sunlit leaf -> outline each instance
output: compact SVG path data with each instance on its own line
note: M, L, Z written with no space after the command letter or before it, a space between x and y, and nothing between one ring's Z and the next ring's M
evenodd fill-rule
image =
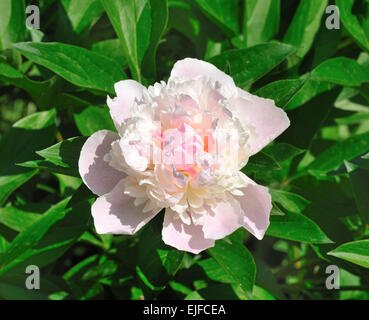
M283 216L272 215L270 219L271 223L267 230L266 235L284 239L309 243L316 243L318 244L333 243L320 228L317 224L310 219L303 215L298 213L290 212Z
M12 1L14 0L2 0L0 3L0 51L10 47L11 44L16 42L23 41L26 35L25 14L25 0Z
M280 12L280 0L246 0L245 3L245 14L243 24L243 30L244 42L247 47L251 46L271 40L278 32L279 28Z
M331 251L328 254L345 260L354 263L363 267L369 268L369 240L360 240L362 241L357 241L346 243Z
M234 280L234 282L238 283L247 295L251 298L255 279L256 270L255 263L252 256L246 247L242 244L235 242L229 243L229 240L218 240L213 248L209 248L208 251L210 254L220 266L227 275Z
M354 0L336 0L336 3L339 9L340 14L340 18L343 24L353 38L358 44L361 47L369 51L369 26L367 22L368 18L368 12L364 12L365 8L360 6L360 5L364 6L366 4L362 3L362 4L357 1L358 6L354 10L355 4Z
M321 22L322 17L328 2L327 0L312 0L306 1L301 1L290 25L284 37L284 42L289 43L298 47L296 54L299 58L303 58L309 50L314 40L316 34L319 29Z
M117 63L109 58L83 48L61 43L39 43L26 42L14 44L14 47L27 58L51 70L68 81L78 86L114 93L113 87L114 83L126 78L125 73Z
M273 69L278 65L296 50L294 46L280 43L271 42L271 43L260 44L246 49L234 50L227 51L208 60L222 70L229 70L229 72L238 86L245 86L251 84ZM263 64L258 62L263 61Z

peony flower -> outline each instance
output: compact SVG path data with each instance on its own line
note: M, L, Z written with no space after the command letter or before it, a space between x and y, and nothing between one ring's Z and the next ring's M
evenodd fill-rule
M275 105L272 100L259 98L235 86L233 79L208 62L188 58L175 63L168 82L160 82L146 88L136 81L124 80L115 84L116 97L106 99L117 133L103 129L90 136L82 148L79 160L79 172L84 182L98 197L92 207L92 213L96 230L99 234L133 234L139 230L163 209L165 209L162 237L165 243L178 249L194 253L198 253L214 245L215 240L223 238L242 226L257 238L262 239L268 226L271 207L271 197L266 187L257 184L239 170L247 164L248 159L282 133L290 124L287 114Z

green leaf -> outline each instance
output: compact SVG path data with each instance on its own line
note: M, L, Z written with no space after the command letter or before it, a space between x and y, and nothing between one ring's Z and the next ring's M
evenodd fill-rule
M145 297L148 295L154 295L164 289L169 280L171 280L178 270L182 262L184 256L184 252L175 249L164 244L162 240L161 233L162 224L159 216L154 219L143 231L141 234L138 248L137 273L140 278L144 283L152 292L146 294Z
M12 43L23 41L26 35L26 28L25 23L26 19L25 14L25 0L12 1L14 0L2 0L0 3L0 50L6 49L10 47Z
M332 251L328 252L328 254L345 260L366 268L369 268L369 240L360 240L357 241L345 243Z
M263 153L267 154L269 156L273 159L278 163L282 163L283 162L291 159L304 152L304 150L297 148L296 147L286 143L277 143L270 145L263 149Z
M304 81L301 88L297 89L297 91L293 93L292 97L284 107L285 110L292 110L304 105L317 96L327 91L331 90L334 86L334 84L326 82L319 81L312 78L311 75L305 75L300 78Z
M3 279L0 285L0 297L7 300L47 300L48 298L48 294L44 293L43 291L37 290L30 290L25 287L24 283L21 284L23 285L16 285L7 283L5 278L5 282Z
M211 285L208 287L200 289L189 294L183 299L185 300L238 300L238 298L231 286L223 284L214 284L216 285Z
M265 263L261 260L256 257L255 258L256 267L257 271L255 283L259 286L267 290L274 296L281 300L286 298L281 289L279 286L278 282L271 270L271 268Z
M105 261L89 269L83 274L82 279L83 280L93 280L97 281L102 278L108 277L112 275L117 271L118 267L117 263L113 260L105 260Z
M91 207L89 202L80 203L72 208L65 208L70 198L66 198L48 210L35 222L17 236L8 247L6 252L0 258L0 265L4 265L0 269L0 273L3 277L7 277L9 269L12 272L19 272L23 273L26 265L34 264L41 268L55 261L69 249L81 236L88 228L87 220L91 217L90 209Z
M79 188L75 191L70 200L68 203L67 208L71 207L83 201L92 199L94 196L90 190L88 189L86 185L82 183ZM100 235L100 237L103 237L103 235ZM110 235L105 235L108 236Z
M3 234L4 232L2 231L2 234L0 236L0 255L4 252L5 252L10 243L9 242L5 237L5 234ZM8 229L8 233L10 233L9 231Z
M369 112L359 112L352 115L342 118L336 118L335 121L337 124L342 125L347 125L360 123L369 119Z
M272 206L271 213L269 214L273 215L277 215L284 216L285 214L280 208L273 200L272 202Z
M297 194L280 190L270 189L269 190L269 191L272 196L273 201L277 202L290 212L299 213L303 212L306 207L310 204L310 201Z
M333 170L340 166L345 160L348 161L368 151L369 149L369 131L360 135L349 137L349 138L335 144L317 156L315 160L308 166L307 170L325 172Z
M15 166L15 163L22 162L36 158L35 151L52 143L54 139L55 125L55 110L51 110L32 114L16 122L10 130L9 129L0 142L0 171L0 205L4 203L10 194L37 173L37 170L32 170Z
M290 55L295 52L296 48L293 46L281 43L272 42L270 43L260 44L246 49L232 50L226 51L217 56L214 57L208 60L222 70L229 69L229 72L238 86L245 86L251 84L273 69ZM263 64L259 62L263 60Z
M359 64L354 60L343 57L337 57L326 61L322 63L314 69L311 75L315 80L329 82L340 85L345 86L360 86L362 83L369 82L369 74L367 69Z
M331 19L333 15L325 13L323 17L322 23L319 31L316 36L313 47L312 53L313 57L312 66L314 67L318 65L324 61L332 57L337 55L336 53L341 43L342 33L340 29L326 29L325 23Z
M117 35L120 40L126 57L129 63L130 69L134 77L140 82L142 81L141 72L141 64L146 51L150 44L150 40L152 29L152 25L156 23L156 21L152 21L150 0L101 0L101 2Z
M340 290L339 297L340 300L368 300L369 298L369 294L368 290L360 286L361 282L360 276L354 274L345 270L345 269L341 268L340 271L339 276L340 280L339 283L341 288L344 287L350 286L358 290ZM368 270L364 270L365 273ZM353 266L352 263L351 266Z
M81 261L76 264L72 267L63 275L63 279L68 281L69 280L75 280L74 277L78 276L78 274L83 272L83 269L97 261L99 256L96 254L94 255L92 255Z
M215 245L213 248L209 248L208 251L210 254L220 266L227 275L232 278L234 282L239 284L246 294L251 298L254 284L255 281L256 269L255 263L251 254L245 246L241 243L235 242L229 243L229 240L221 239L223 240L217 240Z
M188 295L192 293L192 290L188 287L180 283L176 282L172 280L172 281L169 282L169 286L175 291L187 296Z
M4 204L7 199L11 194L14 191L29 180L35 175L39 172L36 170L14 170L10 168L7 169L11 172L8 176L5 172L1 172L0 181L0 185L2 193L0 195L0 205Z
M59 43L42 43L24 42L13 45L17 50L30 60L47 68L54 72L66 80L74 84L85 88L94 89L110 93L114 93L114 83L127 78L120 66L114 60L83 48L71 45Z
M74 119L78 128L82 135L89 136L98 131L105 129L109 130L114 131L116 130L113 122L111 116L107 107L102 108L102 107L89 106L89 107L83 109L81 113L74 114Z
M317 180L314 176L308 175L295 181L299 190L313 202L305 209L304 214L317 223L324 231L328 235L330 239L336 242L346 242L352 240L352 234L349 230L347 225L341 221L347 217L357 216L357 210L351 193L348 179L344 177L339 181L335 179L331 179Z
M105 40L98 42L94 43L92 46L92 51L96 52L97 53L108 57L115 60L123 69L127 66L127 60L123 52L123 49L119 39L107 39L109 40Z
M367 23L368 15L367 13L365 17L365 13L364 10L361 10L355 14L353 9L354 5L354 0L336 0L336 3L339 9L340 14L340 18L343 24L357 44L362 48L369 51L369 27Z
M2 277L1 282L4 286L0 289L1 293L0 294L1 298L8 300L53 300L62 299L69 294L65 291L63 296L63 289L67 290L65 282L58 277L52 275L46 274L41 271L40 282L40 288L36 290L29 290L25 285L25 280L27 276L23 270L19 273L8 273L6 277Z
M9 65L4 63L0 63L0 75L6 78L15 78L13 79L22 78L23 76L23 74Z
M175 1L169 1L169 11L168 28L173 29L182 34L194 44L197 56L209 58L210 57L219 54L220 52L213 53L210 49L212 45L217 48L221 47L220 42L227 40L223 31L213 22L209 19L203 13L195 1L187 1L177 0ZM179 48L175 50L180 50L182 47L180 42L174 48Z
M369 77L366 68L359 64L354 60L343 57L339 57L324 61L309 74L303 76L299 79L285 80L281 80L267 85L257 91L257 94L267 98L276 99L277 105L289 110L294 109L304 104L317 95L325 91L332 89L334 85L349 86L359 86L369 81Z
M43 236L51 227L54 224L59 220L63 218L66 212L65 207L69 199L67 198L52 207L46 212L37 220L15 238L7 249L0 257L0 275L4 273L23 259L22 255L26 254L34 246L41 240Z
M271 157L263 152L258 152L258 153L252 156L249 160L246 166L242 170L248 173L257 173L261 171L270 170L280 170L281 168L277 162Z
M289 114L292 120L291 125L280 140L305 150L309 149L313 140L334 106L334 103L340 91L339 87L326 92L324 92L318 95Z
M55 165L74 170L78 173L78 164L79 156L81 149L83 145L87 139L86 137L76 137L67 139L52 146L37 152L37 154L41 156L48 161Z
M17 166L24 167L24 168L41 169L46 170L55 173L57 173L70 176L79 177L79 175L75 168L67 168L55 165L53 163L43 160L31 160L33 161L28 161L20 163L16 163Z
M255 284L253 291L253 299L251 300L263 300L261 301L270 300L276 300L276 298L269 292L263 288L256 285Z
M356 204L360 215L364 222L369 223L369 170L363 169L359 167L354 170L346 170L348 171L351 184L355 199ZM346 166L347 168L347 163Z
M148 47L142 62L142 75L149 79L149 83L156 81L156 54L159 43L168 23L168 0L150 0L151 12L151 26L150 43Z
M254 285L252 295L252 299L245 295L239 285L232 285L232 287L239 299L244 300L276 300L274 296L273 298L273 295L263 288L257 285Z
M75 32L79 34L87 27L91 27L99 18L104 11L99 0L62 0L61 2L72 25Z
M244 1L245 9L245 15L243 25L243 32L245 47L248 47L271 40L278 32L279 28L280 16L280 0L248 0Z
M270 225L266 232L266 235L284 239L302 242L319 244L332 243L332 242L327 236L320 228L317 224L305 216L298 213L289 212L282 216L273 215L270 219Z
M283 42L298 46L296 55L299 59L303 58L310 49L313 43L315 36L318 31L321 24L321 20L326 8L328 4L328 0L304 0L301 1L290 25L284 37Z
M281 80L272 82L261 88L256 91L255 95L262 97L272 99L279 108L285 108L286 106L292 99L302 88L306 81L305 79L287 79L285 80Z
M256 91L255 95L275 100L276 106L290 110L300 106L321 92L328 90L334 85L351 86L355 87L363 84L369 82L369 76L368 71L354 60L342 57L325 61L314 69L311 74L303 76L298 79L291 79L281 80L270 83Z
M235 281L233 277L223 271L223 270L217 262L212 258L208 258L198 262L198 264L204 271L209 278L210 279L214 281L226 283L235 283Z
M59 188L61 196L64 197L74 194L75 191L79 188L82 183L82 179L79 177L75 177L63 174L57 173L54 174L58 180L59 184Z
M238 0L196 0L197 4L206 15L224 31L227 35L231 36L235 35L239 33L238 20Z
M4 208L0 208L0 223L1 223L14 230L19 232L23 231L29 227L33 223L41 217L41 215L37 213L26 211L13 206L9 206Z
M87 102L88 98L86 97L82 98L68 93L61 93L54 97L54 102L53 102L57 110L58 111L62 111L67 110L72 112L73 114L76 110L80 111L87 107L92 103L88 101ZM96 98L97 97L92 98L95 100Z
M0 62L0 80L4 82L15 86L21 88L27 92L35 102L38 105L42 108L47 107L49 108L51 103L55 97L56 92L59 86L59 82L56 76L53 77L48 80L44 81L35 81L30 79L14 68L7 64Z

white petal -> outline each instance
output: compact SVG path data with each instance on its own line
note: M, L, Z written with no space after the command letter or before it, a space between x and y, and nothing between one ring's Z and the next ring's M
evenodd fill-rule
M240 208L240 204L230 195L227 195L227 199L225 201L219 200L214 208L209 209L204 219L203 229L205 238L210 239L221 239L230 234L242 226L243 220L243 215Z
M80 176L91 191L98 195L102 195L111 191L120 180L125 177L124 173L116 170L110 166L108 162L104 160L104 156L110 152L112 142L119 138L118 134L108 130L101 130L90 136L82 147L78 163Z
M147 89L139 83L133 80L124 80L119 82L114 85L117 97L112 100L109 96L107 99L107 103L109 107L111 116L118 131L125 119L129 118L131 115L131 109L134 103L135 99L141 100L144 91Z
M250 151L250 155L257 153L289 127L290 123L286 113L280 108L276 107L274 101L270 99L266 99L258 97L240 89L238 89L239 95L235 102L236 114L240 120L249 123L254 127L255 131L251 133L251 136L249 141L251 149Z
M244 217L243 226L258 239L261 240L264 236L270 222L269 220L272 207L271 197L266 187L256 184L255 182L248 178L250 183L245 187L241 189L244 195L239 197L234 198L239 201Z
M206 239L204 238L204 234L201 226L195 226L194 224L188 225L184 224L181 219L177 216L175 212L168 208L167 207L165 214L162 233L163 240L166 244L174 247L179 250L191 252L196 254L210 247L214 246L214 240Z
M220 70L210 63L200 60L192 58L186 58L176 62L174 65L168 82L176 78L183 79L191 79L195 78L199 76L204 76L209 77L213 82L217 81L222 84L231 87L235 87L233 79L225 73Z
M125 181L123 178L115 187L111 192L100 197L96 200L92 207L92 213L96 230L100 234L127 234L132 235L140 229L160 211L160 208L153 211L144 213L142 205L136 207L134 204L135 199L123 193Z

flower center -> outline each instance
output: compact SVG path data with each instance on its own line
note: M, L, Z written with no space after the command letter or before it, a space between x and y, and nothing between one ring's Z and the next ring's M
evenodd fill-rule
M161 139L162 161L165 165L165 168L169 171L175 170L182 173L187 177L191 178L201 171L201 166L198 165L200 160L205 154L215 150L215 143L211 134L202 132L199 133L186 123L184 123L178 128L174 128L163 131Z

